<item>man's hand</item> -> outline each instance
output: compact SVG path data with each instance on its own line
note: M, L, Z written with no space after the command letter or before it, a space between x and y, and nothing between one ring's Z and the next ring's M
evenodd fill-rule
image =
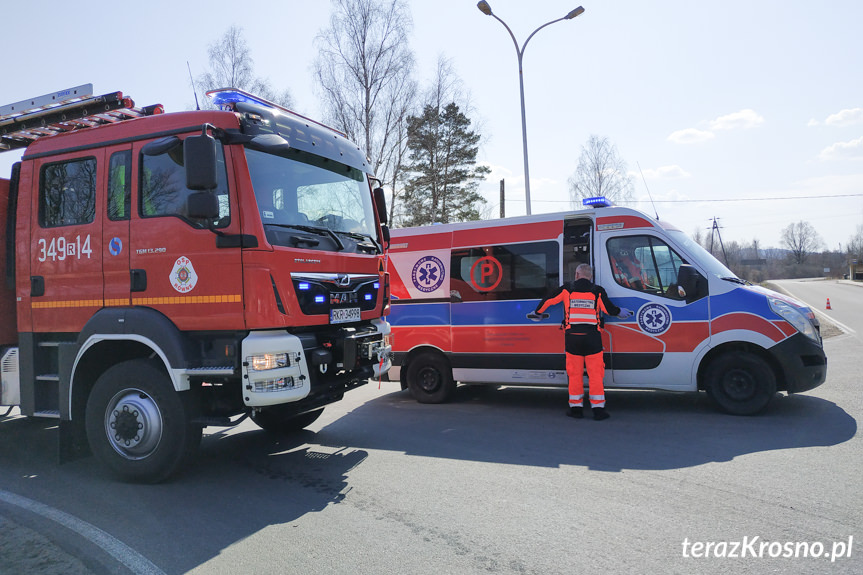
M634 312L626 308L620 308L620 313L616 316L620 319L627 319L634 315Z

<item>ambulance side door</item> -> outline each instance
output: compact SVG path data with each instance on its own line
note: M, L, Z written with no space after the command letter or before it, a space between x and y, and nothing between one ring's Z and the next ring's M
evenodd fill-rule
M604 328L610 339L610 365L615 385L657 387L665 389L692 389L695 349L710 342L708 295L696 299L684 297L678 289L677 280L681 265L688 263L660 233L645 230L628 232L602 232L596 265L599 272L596 281L604 287L615 306L632 310L633 316L624 320L606 316Z
M559 264L560 243L553 240L519 243L453 248L450 268L452 297L451 316L453 349L460 351L453 359L453 369L490 370L510 370L512 379L522 379L527 383L549 378L552 371L566 369L563 351L564 337L559 328L562 310L552 310L558 320L535 323L528 318L540 300L560 285Z

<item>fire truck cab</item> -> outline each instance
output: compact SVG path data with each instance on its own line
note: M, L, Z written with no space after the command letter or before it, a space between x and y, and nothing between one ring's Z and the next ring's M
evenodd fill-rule
M457 382L477 384L566 387L562 305L540 316L534 313L538 303L561 284L573 280L576 267L583 262L593 266L595 283L603 286L614 303L635 313L630 319L606 318L603 330L606 387L690 391L705 390L723 410L739 415L761 412L777 391L802 392L820 385L826 379L826 358L814 312L798 301L741 280L704 249L673 226L636 211L597 200L582 211L393 230L389 258L393 278L391 322L395 339L394 366L389 375L422 402L440 402L452 397Z
M361 150L340 133L252 95L230 88L209 93L217 109L164 114L160 105L140 108L120 92L93 97L90 84L0 108L0 150L27 148L9 180L0 179L0 223L6 240L2 255L6 278L0 300L1 405L19 405L23 416L57 418L60 423L61 457L68 459L89 449L119 476L140 481L161 481L176 472L195 450L206 425L233 425L247 415L263 429L282 431L306 427L320 415L324 405L341 399L345 392L389 370L388 278L383 266L385 208L382 189L372 189L371 167Z

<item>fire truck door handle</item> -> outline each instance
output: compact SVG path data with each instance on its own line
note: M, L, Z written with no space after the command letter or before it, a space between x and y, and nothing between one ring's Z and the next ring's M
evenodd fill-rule
M146 270L142 269L130 269L130 292L142 292L147 290L147 281Z
M45 292L45 281L43 276L31 276L30 280L31 282L31 297L37 297L44 296Z

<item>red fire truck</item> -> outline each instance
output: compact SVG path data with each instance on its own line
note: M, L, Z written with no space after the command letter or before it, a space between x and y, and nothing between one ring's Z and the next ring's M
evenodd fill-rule
M0 259L6 277L0 292L0 406L19 406L22 416L58 418L61 461L92 453L115 474L134 481L160 482L178 471L198 447L204 426L231 426L248 416L264 430L287 431L306 427L345 392L385 373L390 368L389 279L382 264L386 217L383 190L374 187L369 163L359 148L336 131L249 94L229 88L208 93L217 109L164 114L161 106L138 107L120 92L93 97L91 84L0 107L0 151L27 148L8 180L0 178L0 229L5 240Z

